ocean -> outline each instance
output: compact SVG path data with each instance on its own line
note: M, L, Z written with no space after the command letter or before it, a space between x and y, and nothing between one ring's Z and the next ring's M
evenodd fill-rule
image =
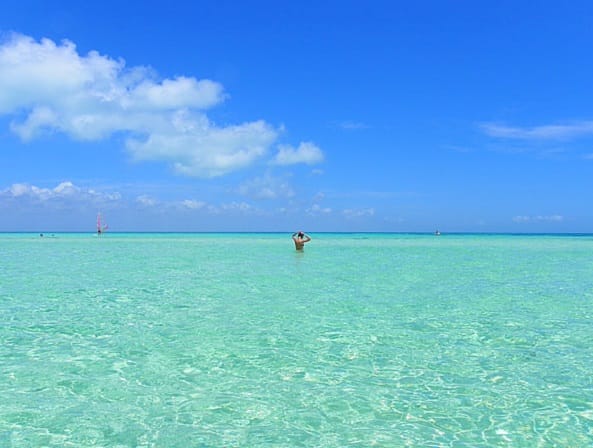
M315 233L303 252L296 252L289 234L260 233L228 234L107 233L99 237L92 234L0 234L0 447L588 447L593 445L593 235L405 234L351 234Z

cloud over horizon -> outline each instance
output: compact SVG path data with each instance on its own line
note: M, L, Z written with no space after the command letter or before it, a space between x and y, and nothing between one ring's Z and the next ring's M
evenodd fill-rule
M145 67L126 67L124 59L117 60L94 51L84 55L79 54L74 43L65 40L58 44L49 39L35 40L29 36L14 34L0 44L0 115L12 116L11 130L23 140L31 140L44 133L57 131L79 141L91 141L105 139L119 132L127 133L126 148L138 162L148 160L166 162L179 174L204 178L218 176L247 167L266 155L279 136L280 130L261 120L219 127L210 121L205 111L223 102L227 97L221 84L212 80L181 76L171 79L159 80L152 69ZM321 150L308 142L300 146L294 154L290 152L279 158L302 159L306 164L322 158Z
M564 221L564 217L561 215L551 215L545 216L539 215L535 216L519 215L521 216L516 216L512 219L514 222L523 224L528 223L556 222L560 222Z
M113 201L117 201L121 199L121 194L117 192L113 193L108 193L96 191L95 189L79 187L69 181L65 181L52 188L45 188L23 183L16 183L3 190L0 190L0 197L9 198L25 198L37 202L43 202L58 199L67 199L71 201L93 201L98 202Z

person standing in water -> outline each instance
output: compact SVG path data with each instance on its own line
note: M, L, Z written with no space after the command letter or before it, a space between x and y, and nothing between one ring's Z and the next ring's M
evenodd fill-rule
M300 251L304 250L304 246L307 242L311 241L311 239L308 235L301 231L297 232L295 232L292 236L293 242L294 240L296 250Z

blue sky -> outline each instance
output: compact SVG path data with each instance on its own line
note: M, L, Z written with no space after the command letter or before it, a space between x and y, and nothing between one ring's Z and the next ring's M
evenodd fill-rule
M94 231L96 213L101 212L112 231L308 231L593 232L593 6L592 2L466 1L299 1L52 2L25 0L0 3L0 231Z

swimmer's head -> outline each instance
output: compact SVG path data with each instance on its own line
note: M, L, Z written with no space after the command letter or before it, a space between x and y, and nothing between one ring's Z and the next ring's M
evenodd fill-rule
M298 232L298 237L301 238L303 238L304 237L304 233L301 231Z

